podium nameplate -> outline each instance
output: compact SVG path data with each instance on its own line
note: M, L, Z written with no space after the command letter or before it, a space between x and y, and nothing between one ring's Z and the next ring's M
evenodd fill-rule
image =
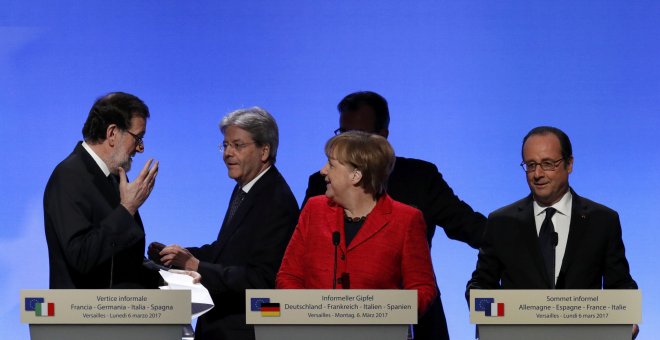
M308 324L325 325L395 324L404 325L417 323L417 290L291 290L283 289L281 290L246 290L246 320L248 324L286 324L293 325Z
M21 308L21 323L34 324L189 324L191 320L191 293L187 290L122 290L110 289L94 290L54 289L52 290L21 290L20 294Z
M470 290L470 322L474 324L512 324L546 324L635 324L641 322L641 292L637 290L621 290Z

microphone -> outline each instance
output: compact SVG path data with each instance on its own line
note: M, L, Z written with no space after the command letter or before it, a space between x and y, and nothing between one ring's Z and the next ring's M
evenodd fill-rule
M332 236L333 240L333 244L336 248L339 245L340 241L340 233L339 231L335 231Z
M336 289L336 285L337 281L336 276L338 261L338 246L340 242L340 233L339 231L335 231L332 235L332 240L334 247L334 260L333 281L333 289Z
M552 237L553 246L556 247L558 244L558 234L557 232L553 232Z

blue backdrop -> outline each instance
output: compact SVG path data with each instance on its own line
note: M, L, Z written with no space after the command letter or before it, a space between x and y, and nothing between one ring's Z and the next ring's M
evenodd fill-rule
M660 299L656 286L659 230L657 220L660 188L658 139L660 92L660 2L518 1L494 2L454 1L70 1L4 0L0 5L0 143L2 147L0 222L0 247L4 258L0 282L0 338L28 338L27 326L19 323L19 289L48 287L48 265L41 203L43 188L54 166L69 153L80 138L82 125L93 100L106 92L120 90L139 95L153 111L145 140L146 152L135 159L136 169L152 156L162 162L155 191L141 210L149 241L198 245L215 239L234 183L228 178L217 145L221 138L217 125L223 115L236 108L258 105L268 109L278 120L281 136L278 165L301 202L309 175L324 165L323 145L338 125L337 103L345 94L358 90L373 90L388 98L392 115L390 139L398 155L434 161L458 196L485 214L529 193L520 166L520 140L531 127L548 124L563 128L573 140L575 161L571 185L580 194L610 206L620 213L632 273L643 291L644 304L641 339L652 339L659 330L657 309L651 303ZM474 334L463 295L465 284L474 267L477 251L449 239L439 229L431 251L453 339L468 339Z

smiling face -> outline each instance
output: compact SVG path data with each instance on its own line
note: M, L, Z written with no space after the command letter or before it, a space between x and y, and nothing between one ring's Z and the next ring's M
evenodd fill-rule
M341 205L348 191L353 187L355 183L356 169L349 165L345 165L341 163L334 157L329 157L328 161L320 171L320 173L324 176L326 183L326 190L325 195L332 200Z
M550 171L544 170L540 166L536 166L534 171L526 173L527 183L536 201L542 206L549 206L559 201L568 190L569 186L568 179L569 175L572 171L573 160L572 157L568 160L563 160L557 165L555 169ZM532 162L539 164L544 161L556 161L562 159L562 152L559 140L554 134L550 133L529 136L523 147L523 160L526 164Z
M228 170L228 176L236 181L242 186L248 183L271 164L268 162L270 146L266 145L259 146L253 139L249 132L236 126L228 126L224 132L224 138L223 142L226 146L223 152L223 158Z
M144 150L144 145L141 143L137 143L136 139L131 133L136 136L143 137L146 132L146 122L144 118L138 117L132 117L128 131L116 130L117 135L115 145L110 156L109 167L112 173L117 174L118 168L121 167L127 172L131 169L132 159L136 153L142 153Z

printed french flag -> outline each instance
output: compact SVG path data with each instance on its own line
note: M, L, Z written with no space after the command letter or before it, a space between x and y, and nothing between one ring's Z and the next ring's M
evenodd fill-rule
M490 310L490 315L486 314L486 316L501 317L505 316L504 315L504 303L491 303Z

